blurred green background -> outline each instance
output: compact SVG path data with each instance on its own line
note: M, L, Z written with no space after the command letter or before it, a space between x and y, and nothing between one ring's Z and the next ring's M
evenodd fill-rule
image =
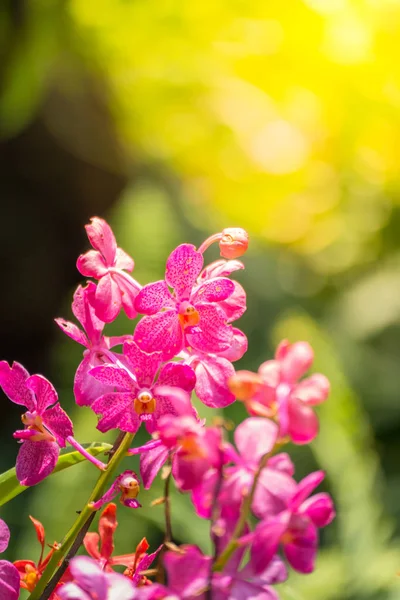
M0 167L2 287L0 310L3 358L20 360L32 372L41 372L54 382L76 425L76 436L82 443L102 439L90 410L74 408L71 388L81 349L59 332L52 319L57 316L69 317L72 292L80 280L75 268L76 256L87 248L83 226L95 213L110 220L120 245L136 259L135 277L143 284L162 277L167 254L183 240L197 244L212 233L232 225L246 227L252 237L245 270L237 276L248 292L248 311L238 324L249 337L250 348L239 367L254 370L271 355L279 338L308 339L316 350L315 369L328 375L333 385L330 400L320 408L321 435L309 448L291 448L299 478L318 466L327 471L327 486L337 503L338 519L323 533L316 573L308 577L294 575L280 588L283 600L399 600L400 594L400 402L399 394L400 312L400 0L287 0L283 2L146 0L4 0L0 5ZM47 480L0 509L13 534L9 558L37 558L40 552L28 514L45 522L49 543L62 537L86 499L96 474L90 465L81 465ZM145 508L134 513L119 508L118 552L131 552L144 534L155 545L161 540L162 508L149 506L163 492L160 483L140 498ZM206 523L194 517L186 497L173 493L174 538L208 548ZM18 427L20 411L2 396L0 467L4 470L14 464L17 447L10 433ZM132 332L134 325L122 316L110 330L121 333ZM241 404L223 412L238 423L246 415ZM215 248L206 253L210 261L218 257Z

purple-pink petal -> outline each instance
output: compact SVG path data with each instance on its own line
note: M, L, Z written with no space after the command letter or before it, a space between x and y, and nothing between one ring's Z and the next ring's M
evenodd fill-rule
M260 574L267 568L277 551L279 546L280 540L287 528L290 517L290 513L281 513L279 516L271 518L258 524L255 530L250 554L251 563L255 573Z
M85 225L86 232L89 240L93 248L101 253L109 266L113 265L117 247L116 240L111 228L105 220L98 217L92 217L90 224Z
M326 526L331 523L335 516L335 511L332 499L327 493L320 493L315 495L303 502L299 510L300 514L308 516L317 528L321 528Z
M180 553L169 551L164 554L164 564L168 574L168 584L171 590L179 594L184 598L189 598L193 596L197 596L201 590L205 588L208 581L210 568L211 558L203 555L200 549L194 546L180 546Z
M74 387L73 389L76 402L79 406L90 406L92 402L102 395L113 391L113 387L102 384L89 374L89 373L94 367L105 364L101 353L96 351L95 352L91 352L82 360L77 369L74 380Z
M164 365L161 370L157 381L157 385L175 386L181 388L190 393L194 388L196 380L196 375L192 368L186 364L175 362L171 362Z
M124 270L130 272L134 269L134 261L125 251L118 247L116 250L115 257L114 265L116 269Z
M300 382L296 387L293 393L296 399L310 406L317 405L325 401L329 395L330 389L330 384L328 379L323 374L316 373Z
M19 405L26 406L30 411L34 411L36 408L36 402L33 392L26 387L26 381L30 375L22 365L16 362L14 362L11 368L6 361L0 361L0 385L5 393L11 401Z
M99 279L107 273L107 267L105 263L104 259L99 252L94 250L91 250L83 254L78 257L76 265L78 270L83 276L88 277L93 277Z
M244 420L236 429L234 435L235 444L242 456L250 465L257 464L263 456L271 451L276 443L278 432L278 428L276 424L269 420L263 418L251 417Z
M318 419L313 409L309 406L299 401L294 397L290 397L287 405L288 427L287 431L293 442L300 445L307 444L313 440L317 436L319 429L319 424Z
M89 342L85 334L73 323L63 319L64 318L56 318L55 321L62 331L73 340L87 348L89 346Z
M318 543L318 534L317 529L311 522L306 528L299 531L290 531L293 537L293 541L283 545L284 553L290 565L297 571L301 573L311 573L314 569Z
M93 402L91 406L95 413L102 416L98 422L97 429L102 432L106 432L110 430L118 427L122 429L121 423L123 416L127 412L133 403L134 397L131 393L116 392L116 393L105 394ZM136 432L139 426L139 420L137 420L137 426L132 430L123 429L125 431Z
M161 280L144 286L140 291L135 300L135 308L137 312L148 315L154 314L166 307L175 307L175 301L172 296L165 281Z
M0 600L18 600L20 593L20 577L19 573L17 569L13 564L8 561L4 560L0 560Z
M66 440L69 436L73 436L73 425L71 420L64 410L61 407L59 402L52 407L46 410L43 416L43 422L46 427L56 438L56 440L60 447L65 447L66 444Z
M235 401L235 396L229 389L227 383L228 379L235 374L233 366L227 359L215 356L202 355L195 367L196 379L196 384L195 388L197 396L206 405L214 408L227 406Z
M293 496L296 490L296 482L289 476L285 473L271 468L268 465L261 473L254 497L252 508L255 515L259 518L266 518L278 514L283 511L288 507Z
M123 352L129 363L129 368L136 377L140 387L151 387L162 361L162 352L156 352L148 353L141 349L134 340L124 342Z
M74 294L72 305L72 311L74 315L81 324L92 344L97 344L99 341L105 324L96 316L93 304L95 300L96 286L93 282L88 282L87 287L78 286Z
M4 520L0 519L0 553L4 552L7 548L9 543L10 535L10 531L7 525Z
M166 310L153 315L143 317L137 325L134 334L134 340L139 346L143 350L150 353L156 351L162 351L163 359L168 360L172 358L180 352L184 346L184 341L183 332L177 312L171 309Z
M243 315L247 308L246 301L246 295L245 291L241 285L237 282L233 280L234 288L232 294L228 298L223 301L219 303L219 307L225 312L228 322L232 322L238 319Z
M200 275L199 280L200 282L209 279L216 277L226 277L232 274L232 272L239 270L244 269L244 266L242 262L237 260L228 260L220 259L206 266Z
M219 356L225 358L231 362L234 362L242 358L247 351L248 347L248 341L246 335L240 330L232 326L232 332L233 336L232 341L230 347L226 350L219 353Z
M225 300L231 296L235 290L235 286L234 282L227 278L221 277L217 277L209 280L200 285L191 296L191 303L204 302L208 303L211 302L220 302Z
M180 388L166 385L155 386L153 390L154 397L156 400L156 407L152 421L146 423L151 434L154 430L157 422L160 417L166 414L169 414L177 416L184 415L189 415L196 416L196 413L191 403L190 396L186 391Z
M53 385L44 377L40 375L33 375L26 380L26 386L35 394L37 405L36 409L39 415L43 415L44 411L50 406L58 402L58 395Z
M293 497L291 501L291 509L294 510L298 509L300 506L311 494L320 484L324 480L325 476L325 472L320 470L312 473L308 475L299 482L297 486L296 492Z
M199 314L200 318L199 326L186 328L186 334L188 345L202 352L218 353L226 350L230 347L233 338L232 327L226 324L226 318L222 310L216 306L211 304L197 304L196 308Z
M169 451L165 446L161 445L140 455L140 473L145 489L149 489L159 471L168 459Z
M135 381L126 370L116 365L108 364L95 367L88 372L90 376L91 376L104 385L108 386L111 388L120 388L123 390L130 390L134 391L137 389L137 385Z
M95 560L86 556L80 556L71 561L70 567L71 573L75 580L84 591L95 593L98 600L106 600L108 587L106 574Z
M122 271L118 272L114 272L112 275L113 280L118 286L120 293L122 306L128 318L133 319L137 316L137 312L135 308L135 300L140 289L136 281L129 275Z
M175 249L170 255L166 264L165 279L168 285L173 288L179 300L187 300L199 274L203 266L203 255L196 251L195 245L187 244L182 244Z
M56 442L42 441L38 441L34 442L27 440L22 443L17 457L16 466L16 475L21 485L30 486L35 485L51 474L57 462L59 454L59 447Z
M100 279L96 289L95 300L95 311L97 316L106 323L112 322L116 318L120 311L121 305L121 293L118 285L109 272Z

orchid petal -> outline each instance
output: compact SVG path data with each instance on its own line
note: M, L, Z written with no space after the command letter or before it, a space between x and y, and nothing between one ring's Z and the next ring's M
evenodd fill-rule
M196 377L196 393L200 400L206 405L214 408L227 406L235 401L235 396L229 389L227 383L229 378L234 375L235 371L231 363L224 358L204 355L196 365L195 369Z
M94 250L91 250L86 253L82 254L78 257L76 265L78 270L83 276L88 277L92 277L96 279L99 279L104 276L107 272L107 267L103 257L102 257L100 253Z
M298 572L307 574L312 572L314 570L318 541L318 533L316 528L311 522L306 529L296 534L296 532L290 531L294 536L294 541L283 545L284 553L290 565Z
M235 444L243 457L250 464L257 464L263 456L272 450L276 442L278 434L278 428L276 424L269 420L255 417L251 417L244 420L236 429L234 435Z
M100 319L106 323L110 323L116 318L120 311L121 305L121 293L117 283L109 273L108 273L102 277L97 285L95 297L95 308L96 314Z
M134 261L125 251L118 247L116 250L114 264L115 268L123 270L130 272L134 269Z
M319 424L317 416L311 407L304 404L291 396L288 402L288 432L293 442L300 445L309 443L317 436L319 428Z
M245 312L247 307L246 302L246 293L242 286L237 282L233 280L234 289L231 295L226 299L219 303L219 307L223 310L226 315L228 322L232 322L240 318Z
M235 286L234 282L227 278L221 277L216 277L201 284L191 296L191 302L195 303L198 302L222 302L231 296L235 290Z
M8 561L4 560L0 560L0 600L16 600L19 598L20 588L20 577L19 573L17 569L13 564Z
M26 386L36 395L37 407L36 409L39 415L42 415L48 407L58 402L58 396L54 387L47 379L40 375L31 375L26 381Z
M46 427L55 437L60 447L65 447L66 443L66 438L73 435L73 428L72 421L61 407L59 403L58 403L51 408L46 410L43 416L43 422Z
M0 361L0 385L10 400L16 404L26 406L31 411L36 410L36 402L33 392L26 387L26 381L30 375L22 365L14 361L11 368L6 361Z
M171 294L165 281L161 280L144 286L140 291L135 300L135 308L137 312L148 315L155 314L163 308L170 307L174 307L176 303Z
M296 492L293 497L291 503L291 509L296 510L311 494L320 484L324 480L325 476L324 471L320 470L312 473L308 475L299 482L297 486Z
M112 278L118 286L120 291L121 296L121 300L122 306L128 318L133 319L137 316L137 312L135 308L135 300L139 292L140 288L137 282L129 275L123 272L115 272L112 274Z
M252 566L256 574L262 573L268 566L271 562L278 549L280 540L287 528L291 513L285 512L276 517L269 519L258 524L254 532L254 537L251 548L250 557Z
M124 355L129 362L129 366L131 370L137 378L138 384L141 387L151 386L155 378L157 372L162 361L162 352L156 352L148 353L142 350L135 341L125 341L123 350Z
M165 279L168 285L173 288L179 300L187 300L199 274L203 266L203 255L196 251L195 245L187 244L182 244L175 249L170 255L166 264Z
M147 352L162 351L163 359L168 360L175 356L183 349L184 341L182 329L178 315L176 311L169 309L153 315L142 318L137 325L134 334L134 340L139 346L143 350Z
M93 248L101 253L109 266L113 265L117 247L116 240L111 228L104 219L97 217L92 217L89 224L85 225L86 232L89 240Z
M160 446L141 454L140 459L140 472L144 487L147 491L150 488L157 474L167 460L169 455L169 450L164 446Z
M335 516L335 511L332 499L329 494L323 493L319 493L306 500L300 507L299 513L303 515L307 515L318 528L324 527L331 523Z
M227 350L231 345L233 336L232 327L226 324L226 318L222 310L216 306L211 304L197 304L196 308L199 314L200 318L199 326L193 327L188 327L186 331L187 340L189 345L198 350L203 352L218 353Z
M73 340L87 348L89 346L89 342L85 334L73 323L63 319L64 318L56 318L55 321L62 331Z
M88 374L104 385L114 388L120 388L123 390L132 390L133 392L137 389L137 385L135 381L125 369L111 364L95 366L94 368L88 371Z
M43 441L38 441L34 442L27 440L21 445L16 462L16 475L21 485L30 486L36 485L51 473L56 465L59 454L59 446L55 442Z
M175 362L171 362L164 365L161 370L157 381L157 385L175 386L181 388L187 392L191 392L195 386L196 378L195 372L193 370L189 365Z
M131 393L116 392L116 393L105 394L92 403L91 407L96 414L101 414L102 416L98 423L97 428L100 431L105 432L120 426L121 420L134 399ZM130 432L132 433L136 432L137 428Z
M9 543L10 537L10 531L7 525L4 520L0 519L0 553L4 552L7 548Z

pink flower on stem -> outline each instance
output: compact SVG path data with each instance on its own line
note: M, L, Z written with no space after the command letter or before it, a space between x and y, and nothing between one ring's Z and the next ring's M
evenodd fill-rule
M211 236L203 243L199 249L199 252L203 253L212 243L217 242L219 243L220 252L222 257L229 259L235 259L243 255L247 251L249 240L247 232L241 228L229 227L231 228L226 228L220 233L215 234Z
M39 374L30 376L23 366L16 362L10 367L6 361L0 361L0 386L11 401L28 409L21 417L25 428L14 432L13 437L22 442L16 462L16 472L18 480L22 485L31 486L37 484L52 472L57 462L60 449L66 446L66 441L74 447L83 455L100 469L104 469L105 465L86 451L73 437L73 430L72 423L65 411L60 407L56 390L48 380Z
M223 459L223 442L220 428L206 428L192 416L183 416L177 417L170 415L165 415L159 419L157 426L156 439L151 441L140 447L134 448L127 452L131 455L140 454L140 470L145 489L149 489L154 479L169 457L172 457L172 473L178 487L181 491L191 490L198 485L206 472L211 468L220 466Z
M54 319L66 335L86 348L83 359L76 371L74 383L74 393L76 401L79 406L88 406L97 398L103 394L112 391L112 387L102 384L91 377L88 373L92 368L109 362L114 355L110 352L110 348L120 344L132 336L109 337L102 335L105 323L96 316L93 306L96 286L92 281L85 287L79 286L75 292L72 304L72 312L83 327L84 332L74 324L61 318Z
M229 349L233 337L232 328L227 323L226 313L219 305L234 293L235 286L229 278L217 277L197 287L196 282L203 265L203 255L191 244L182 244L172 252L167 261L165 279L143 287L136 298L135 307L137 311L146 315L137 325L134 334L134 339L142 349L148 352L162 351L164 360L168 360L188 346L200 351L217 353ZM168 285L174 290L171 294Z
M126 470L116 478L114 482L109 489L105 492L103 496L95 502L90 503L90 509L97 510L120 494L120 503L129 508L138 508L142 506L136 499L140 490L140 481L136 474L130 470Z
M318 528L325 527L333 520L335 513L331 497L325 493L320 493L308 498L314 489L319 485L324 478L324 474L321 470L310 474L300 482L286 510L273 517L268 517L259 523L254 532L245 537L245 541L252 541L251 550L251 562L256 573L262 572L268 565L278 550L279 546L282 545L284 553L290 565L297 571L303 573L313 572L318 543Z
M225 466L223 480L218 496L218 503L221 508L221 514L224 518L233 519L237 518L240 512L243 500L249 493L252 486L255 473L263 456L271 452L277 440L278 428L273 422L260 418L248 418L237 427L234 434L234 438L237 449L227 443L225 447L225 463L231 462L235 465ZM270 458L261 472L256 489L252 505L252 510L256 516L261 517L278 514L286 508L296 489L296 482L291 478L294 468L287 454L279 454ZM198 515L210 519L214 500L220 474L217 469L207 471L206 475L193 490L192 501Z
M103 570L97 562L91 558L84 556L79 556L72 559L70 565L70 569L73 581L65 584L56 592L61 600L134 600L136 597L135 588L130 579L118 573L111 573Z
M94 297L94 306L98 317L104 322L108 323L113 321L119 313L122 307L129 318L135 318L136 314L134 302L140 288L139 284L126 271L131 272L135 266L132 258L117 246L115 237L109 225L102 218L94 217L89 225L85 226L89 240L94 250L90 250L86 254L80 255L77 261L77 267L82 275L97 279L98 283Z
M163 361L161 352L145 353L134 341L126 341L124 345L124 359L126 368L121 368L115 365L108 365L96 367L90 371L90 375L103 384L118 388L119 391L106 394L97 399L92 405L92 409L98 414L102 415L97 426L100 431L105 432L113 428L118 428L125 432L135 433L143 420L146 424L147 429L152 432L159 417L164 414L172 414L193 413L189 394L195 385L195 375L192 369L187 365L175 362L164 364L156 377Z
M0 560L0 600L18 600L20 593L20 576L16 567L10 562L6 560ZM3 553L8 547L10 536L10 532L8 526L1 518L0 520L0 553Z
M312 407L325 401L329 394L330 387L328 379L324 375L316 373L298 383L298 379L308 371L312 364L314 356L311 346L306 342L298 342L290 345L285 339L278 347L274 360L264 362L260 367L257 374L246 371L239 371L230 379L229 386L236 397L244 401L250 413L269 417L277 415L279 423L281 437L289 436L295 444L306 444L310 442L316 437L319 427L318 419Z

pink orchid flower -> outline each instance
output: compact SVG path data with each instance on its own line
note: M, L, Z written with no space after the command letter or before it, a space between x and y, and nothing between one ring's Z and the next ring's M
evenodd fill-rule
M133 600L136 598L134 586L130 579L118 573L112 573L102 570L101 566L94 559L84 556L80 556L72 559L70 565L70 569L73 581L65 584L56 592L61 600Z
M18 600L20 593L20 576L16 567L10 562L6 560L0 560L0 600ZM6 523L0 518L0 553L2 553L8 548L10 537L10 532Z
M231 345L233 334L224 311L219 305L233 294L235 287L230 278L216 277L198 286L196 282L203 265L203 255L191 244L182 244L172 252L167 261L165 276L165 280L149 284L143 287L136 298L135 305L137 312L147 315L138 324L134 333L134 339L142 349L149 352L162 350L164 360L168 360L188 346L200 351L217 353L227 350ZM168 285L174 290L171 294Z
M312 407L325 401L329 394L330 387L328 379L322 374L316 373L298 383L298 379L308 371L312 364L314 356L311 346L306 342L299 342L291 344L285 340L278 346L275 356L275 360L266 361L260 367L257 374L247 371L239 371L229 380L229 387L238 399L243 400L251 415L278 416L281 437L289 436L295 444L305 444L311 442L317 435L319 428L318 419Z
M278 550L280 544L289 563L296 571L303 573L313 572L318 544L318 528L325 527L333 520L335 513L331 497L325 493L320 493L308 498L314 489L319 485L324 478L324 474L321 470L310 474L300 482L286 510L275 516L266 518L258 524L254 532L244 538L252 541L251 550L251 562L256 573L262 572L268 565Z
M134 267L134 260L118 246L111 228L102 218L93 217L90 224L85 226L90 243L94 249L80 256L77 261L77 267L82 275L99 280L94 297L94 306L98 317L104 322L108 323L113 321L119 313L122 307L129 318L135 318L136 314L134 302L141 286L126 271L131 272Z
M172 473L178 488L182 491L191 490L199 484L205 473L211 468L219 468L224 457L222 436L219 428L206 428L192 416L188 415L178 417L170 415L164 415L157 423L156 439L149 442L142 446L129 451L130 455L140 454L140 470L145 489L149 489L155 477L170 456L172 460Z
M190 402L189 394L195 386L195 375L190 366L181 363L173 362L163 365L157 377L156 376L163 361L161 352L145 353L134 341L125 341L123 349L126 368L122 368L115 365L97 366L89 372L92 376L103 384L118 388L119 391L105 394L96 400L91 406L95 413L102 415L97 426L100 431L105 432L113 428L117 428L135 434L143 420L148 430L152 433L159 417L164 414L176 414L194 412Z
M109 362L114 355L108 351L113 347L121 344L132 336L109 337L102 335L105 323L96 316L93 305L96 287L92 281L85 287L79 286L75 292L72 304L72 313L82 325L84 332L73 323L60 318L54 319L66 335L86 348L83 359L76 371L74 382L74 393L76 401L79 406L89 406L98 397L114 389L95 380L88 373L92 368Z
M60 447L65 447L67 439L73 436L72 422L59 404L57 394L51 383L41 375L34 375L30 376L23 366L16 362L10 367L6 361L0 361L0 386L12 402L26 407L28 411L21 416L25 429L16 431L12 437L22 441L16 464L16 475L22 485L33 486L52 473L58 459Z

